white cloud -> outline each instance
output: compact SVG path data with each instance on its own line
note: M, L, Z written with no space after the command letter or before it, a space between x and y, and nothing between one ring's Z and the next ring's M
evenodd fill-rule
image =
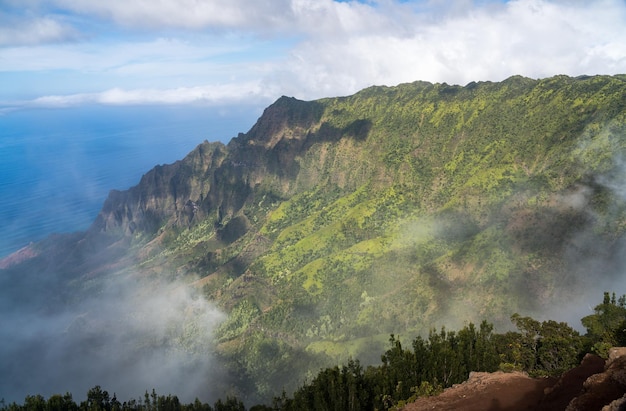
M78 32L68 25L62 23L50 17L44 17L19 21L11 21L12 19L3 18L0 15L0 47L5 46L18 46L33 45L45 43L57 43L75 39L79 37Z
M18 106L27 107L56 108L72 107L88 104L119 105L137 105L160 104L170 105L181 104L200 104L217 105L241 102L252 103L256 101L266 101L272 97L266 88L254 82L235 84L221 84L208 86L186 87L167 89L127 89L115 88L97 93L82 93L63 95L51 95L39 97L28 101L22 101Z
M171 28L195 30L234 30L252 33L283 35L293 32L322 32L326 33L370 31L385 28L398 27L398 19L411 9L392 0L384 0L370 4L353 1L347 3L330 0L280 0L253 2L246 0L212 0L208 1L186 0L110 0L102 2L75 0L31 0L26 3L32 8L52 6L68 12L88 18L96 18L132 29L159 30ZM8 0L15 4L16 0Z
M113 35L100 30L94 38L79 43L0 48L0 72L28 72L42 76L51 71L78 72L91 88L75 89L68 82L67 93L58 93L58 86L35 104L94 102L105 104L160 102L184 104L189 102L243 99L251 95L277 98L281 93L307 99L352 93L372 84L390 85L418 80L463 84L475 80L500 80L516 74L537 78L560 74L612 74L626 71L626 3L620 0L576 1L554 0L523 0L475 2L470 0L401 2L394 0L340 3L329 0L280 0L275 2L166 0L112 0L105 2L87 2L76 0L29 0L28 4L52 4L87 21L93 19L112 26ZM123 90L116 99L106 99L112 90Z
M418 80L464 84L474 80L501 80L512 75L519 74L531 77L543 77L559 74L612 74L626 71L626 42L622 41L626 36L626 3L618 1L578 2L577 3L539 0L516 0L503 5L484 7L451 7L446 14L440 9L430 21L417 13L405 18L402 30L393 28L374 30L369 33L360 32L348 33L343 37L326 36L324 31L314 34L294 49L286 71L293 76L293 92L305 96L351 93L372 84L393 84ZM381 11L391 15L404 5L394 5Z

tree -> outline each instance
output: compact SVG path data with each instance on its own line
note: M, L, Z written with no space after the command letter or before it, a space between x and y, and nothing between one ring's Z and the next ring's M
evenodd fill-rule
M498 368L499 360L492 337L493 333L493 325L486 321L482 321L477 331L473 323L470 323L457 333L458 345L462 363L465 373L472 371L494 371Z
M162 411L178 411L182 409L182 407L177 396L167 395L169 396L159 396L157 402L157 410Z
M349 360L347 365L341 367L337 366L321 370L311 383L302 387L294 393L294 397L292 402L287 401L283 392L283 398L275 399L275 407L282 410L301 409L352 411L372 409L372 389L369 385L359 361ZM282 407L276 406L279 400Z
M71 393L67 393L62 396L58 394L53 395L48 399L46 407L46 411L78 411L78 405L74 402Z
M391 395L395 399L404 399L409 397L411 388L419 383L419 371L415 366L415 354L409 350L404 350L400 341L391 333L389 341L391 347L381 356L382 365L381 367L383 388L384 390L383 394Z
M441 330L438 334L434 329L430 332L428 341L430 354L430 361L427 367L430 374L426 379L435 384L440 384L447 387L466 379L468 371L461 357L459 349L459 339L454 331L447 332L443 326Z
M187 407L185 407L189 410L196 411L212 411L212 408L207 404L202 402L197 398L195 398L194 402Z
M626 295L623 295L617 300L614 292L611 296L608 292L604 292L603 302L594 308L594 313L581 319L581 323L585 326L587 330L586 337L592 350L605 358L608 357L608 352L609 348L622 344L626 344Z
M539 343L541 332L541 324L536 320L530 317L523 317L517 313L516 313L511 316L511 321L515 324L519 331L520 338L519 343L519 360L523 368L528 371L534 370L536 365Z
M43 396L39 395L28 395L25 399L23 409L25 411L45 411L46 407L46 402Z
M81 411L111 411L111 407L109 393L98 385L89 390L87 394L87 399L81 403L80 408Z
M229 395L224 403L220 398L214 405L214 411L245 411L245 407L243 403L235 397L230 397Z
M583 345L579 333L563 322L558 322L549 320L541 323L541 334L537 357L538 367L548 375L558 375L574 367L579 364L579 358Z
M477 361L475 371L485 371L492 372L498 369L499 362L499 358L496 351L493 339L493 333L494 325L484 320L480 324L476 342L476 351Z

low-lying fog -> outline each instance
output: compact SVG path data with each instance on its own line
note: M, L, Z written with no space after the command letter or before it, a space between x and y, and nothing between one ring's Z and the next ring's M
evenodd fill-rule
M212 401L213 382L219 381L221 372L212 361L212 331L224 318L223 314L211 304L184 285L172 284L157 287L128 280L103 284L94 295L77 304L70 304L62 308L47 305L45 299L54 297L43 292L37 287L22 287L21 292L40 294L19 296L7 283L5 278L0 283L1 306L3 314L0 324L0 395L5 401L22 403L26 395L40 394L47 398L53 394L72 393L76 402L83 400L90 388L99 385L121 401L141 398L145 392L154 389L160 395L177 395L182 401L191 402L197 397L204 401Z

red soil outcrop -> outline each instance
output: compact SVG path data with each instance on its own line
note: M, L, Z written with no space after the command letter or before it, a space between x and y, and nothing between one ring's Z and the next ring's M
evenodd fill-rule
M519 372L507 373L502 372L490 373L475 372L470 374L470 378L465 382L445 390L442 394L432 397L421 398L405 407L405 411L443 410L476 411L533 410L544 396L544 390L555 384L555 380L547 378L537 379L531 378L524 373Z
M447 411L530 411L609 411L626 410L626 348L614 348L606 362L600 357L588 354L579 366L563 374L559 379L551 378L531 378L527 374L518 372L510 373L471 373L469 379L465 382L445 390L442 394L433 397L421 398L403 408L404 411L423 411L428 410Z

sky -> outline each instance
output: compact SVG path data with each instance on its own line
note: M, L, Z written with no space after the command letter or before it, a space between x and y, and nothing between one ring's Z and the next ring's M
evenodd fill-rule
M392 85L419 80L464 85L471 81L498 81L517 74L537 79L560 74L573 75L626 73L626 0L582 0L390 0L344 1L320 0L104 0L0 0L0 113L7 114L17 110L95 105L236 105L241 103L265 106L284 94L305 100L351 94L370 85Z

